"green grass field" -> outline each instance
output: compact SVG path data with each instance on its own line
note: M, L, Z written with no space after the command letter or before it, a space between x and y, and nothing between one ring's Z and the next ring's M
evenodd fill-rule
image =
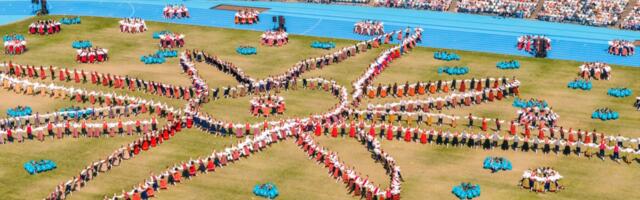
M636 163L629 165L574 156L560 156L497 150L489 151L390 141L383 141L382 147L394 157L401 168L405 181L402 185L402 199L455 199L450 189L461 182L472 182L482 185L482 195L478 199L640 199L640 193L636 192L640 175L640 165ZM334 40L339 48L356 42L350 41L292 35L289 44L282 48L259 46L259 32L148 22L149 31L142 34L124 34L119 32L117 19L88 17L82 17L82 25L64 25L60 34L49 36L33 36L26 33L28 25L34 18L0 27L0 34L20 33L27 37L29 51L22 55L12 56L0 54L0 60L31 65L58 66L103 72L186 86L190 84L189 78L181 72L177 58L168 59L166 63L157 65L145 65L139 61L139 56L151 54L158 49L158 41L151 37L153 31L169 30L186 34L186 49L202 49L234 63L252 77L263 78L285 72L299 60L324 54L332 51L309 48L309 44L315 40ZM439 49L418 48L393 63L374 83L381 84L490 77L517 77L521 82L521 98L536 98L546 100L560 116L559 125L633 137L640 137L640 112L633 108L634 96L620 99L606 95L607 88L626 87L640 92L640 68L613 66L613 78L608 81L594 81L592 91L579 91L566 88L567 83L577 77L579 62L531 58L462 51L454 51L462 57L462 61L446 62L433 59L432 54ZM280 199L356 199L348 195L344 185L329 177L325 168L313 162L289 139L246 159L156 194L159 199L259 199L251 193L254 185L269 182L275 183L280 191ZM118 147L132 141L135 136L113 138L48 140L44 142L29 141L25 143L0 145L0 198L5 199L41 199L54 189L56 185L74 176L86 165L109 154ZM98 177L81 190L72 194L71 199L98 199L130 189L148 177L150 173L157 173L178 162L208 155L215 149L222 149L235 143L240 139L217 137L194 129L182 132L162 146L147 152ZM373 162L365 148L354 140L323 137L318 138L319 143L338 153L342 159L385 187L389 181L381 165ZM327 111L339 101L326 92L300 89L281 93L287 105L285 114L273 119L300 118ZM362 73L384 48L379 48L322 69L305 73L304 78L322 77L335 80L352 91L351 84ZM539 194L520 189L517 185L524 169L551 165L564 176L563 182L567 189L557 193ZM260 117L253 117L249 112L249 97L208 102L201 109L217 118L241 123L265 121ZM0 104L0 116L5 117L6 109L21 105L29 106L42 114L75 104L71 101L35 96L25 96L2 90L0 94L3 100ZM515 118L517 109L511 106L512 99L466 108L449 110L442 113L461 115L471 114L510 120ZM108 48L110 61L100 64L78 64L74 62L75 51L70 44L76 40L90 40L96 46ZM199 72L212 89L237 84L233 78L202 63L197 63ZM505 156L513 162L514 170L494 174L482 169L482 160L487 156ZM22 166L27 160L51 159L60 166L56 170L36 175L27 175ZM589 118L594 109L607 106L620 113L620 119L606 122ZM181 109L186 101L172 99L136 92L113 90L117 93L161 101ZM469 74L455 77L437 74L437 66L467 65L471 69ZM497 61L518 59L522 66L520 70L500 70L495 67ZM258 55L242 56L235 53L235 48L240 45L257 46ZM104 91L113 91L104 87L54 81L45 81L74 87ZM387 98L383 99L365 100L362 104L400 101L400 99Z

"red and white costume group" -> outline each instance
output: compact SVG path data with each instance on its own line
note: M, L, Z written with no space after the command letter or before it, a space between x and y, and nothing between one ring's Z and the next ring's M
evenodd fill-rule
M170 33L166 33L168 34L164 34L160 35L160 46L163 48L179 48L183 47L185 43L184 40L184 35L182 34Z
M613 41L609 41L609 48L608 50L609 54L620 56L630 56L634 55L635 51L635 46L632 41L620 40L611 40Z
M45 20L41 21L38 21L30 24L29 27L29 33L32 34L41 34L39 35L52 34L57 33L61 31L61 25L58 21L50 20L43 21Z
M246 9L244 10L239 10L235 15L235 21L234 19L235 24L253 24L258 22L259 20L259 11L252 9Z
M12 40L4 41L4 46L5 54L17 55L22 54L25 50L26 52L26 41L13 38L15 39Z
M163 14L165 18L169 19L178 18L188 18L190 17L188 8L184 5L167 5L163 10Z
M518 41L517 46L518 50L523 50L527 52L533 52L535 48L534 45L537 44L542 43L542 42L546 43L547 49L546 48L547 51L551 49L551 41L548 37L536 35L526 35L518 37ZM539 43L534 43L537 42Z
M612 68L607 63L599 62L591 62L589 63L585 63L579 67L580 72L580 76L586 80L594 79L597 80L609 80L611 77Z
M262 45L273 46L280 46L284 45L288 43L288 35L289 34L284 31L265 31L261 36L261 43Z
M103 62L108 60L108 49L98 48L84 48L86 49L81 49L77 50L77 52L76 61L80 63L98 63Z
M146 25L145 20L144 20L140 18L126 18L119 21L120 27L121 32L130 33L141 33L146 31L147 30L147 26Z
M250 108L251 113L255 116L259 116L260 114L266 117L267 117L271 114L283 114L286 109L285 107L284 98L279 96L273 96L269 95L266 97L262 96L257 98L253 98L250 102L251 102L251 110Z
M357 22L354 26L354 33L362 35L381 35L385 33L384 31L384 27L383 22L379 21L375 21L365 20L366 21Z

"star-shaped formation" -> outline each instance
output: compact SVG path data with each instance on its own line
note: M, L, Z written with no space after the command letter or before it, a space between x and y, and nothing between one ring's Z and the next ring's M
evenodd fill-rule
M200 76L195 66L197 62L206 63L233 76L241 84L237 87L223 89L225 98L252 94L258 94L297 86L302 73L345 60L369 49L390 43L396 32L381 35L320 57L301 61L285 73L263 80L255 80L230 63L200 51L185 51L180 56L181 67L192 81L192 86L184 87L114 75L80 71L52 67L48 69L10 63L3 65L7 70L0 75L3 87L21 94L46 96L103 106L74 112L111 113L107 116L136 114L141 113L160 117L166 120L166 124L160 127L156 119L96 123L84 121L28 125L23 129L10 129L1 133L22 141L23 134L43 140L45 134L61 138L69 136L77 137L81 134L96 138L103 134L116 135L139 134L138 138L126 145L115 150L106 158L91 163L76 176L57 186L46 199L63 199L74 191L80 190L95 177L151 149L158 147L183 129L196 127L205 132L235 134L246 139L231 147L203 155L161 172L156 173L131 190L110 197L114 199L136 199L142 196L152 197L156 191L164 190L186 178L192 178L208 172L214 172L216 168L230 165L287 139L294 139L296 143L309 157L325 166L333 178L342 181L353 194L382 199L400 199L402 176L393 158L381 148L379 138L393 139L426 143L434 140L438 143L451 138L458 139L458 133L454 136L433 130L388 125L384 125L385 119L377 119L386 113L382 108L402 107L387 118L391 122L393 117L411 117L417 114L430 120L435 116L440 124L444 118L449 119L454 127L459 116L429 113L429 107L440 111L443 106L464 107L518 95L519 82L515 79L497 78L478 79L477 82L488 82L484 89L481 84L467 89L465 84L475 85L473 80L460 80L461 84L457 89L454 81L444 83L446 89L440 90L440 85L419 83L408 84L404 87L385 87L381 90L371 86L373 80L385 70L391 62L409 52L421 40L422 30L418 28L410 35L381 53L352 85L354 91L349 95L347 89L334 81L319 78L302 80L305 88L327 91L339 99L339 103L326 113L306 118L275 121L266 121L262 124L223 122L199 109L204 103L217 100L219 89L211 89ZM382 188L342 161L337 154L316 142L314 138L330 131L332 136L345 135L347 126L349 137L360 141L383 166L390 178L389 188ZM43 84L38 82L47 79L48 71L52 80L56 79L79 84L95 84L122 90L135 91L189 101L180 110L164 103L133 96L81 89L53 84ZM364 110L356 109L364 98L375 98L390 95L401 97L406 96L423 95L428 92L443 93L442 97L424 99L413 102L399 102L376 105L371 104ZM513 136L463 133L462 137L468 141L511 140ZM372 124L366 124L361 120L365 115L369 119L376 117ZM50 115L69 115L71 112L58 112ZM348 117L354 115L360 120L358 124ZM21 119L30 119L49 116L26 116ZM565 143L573 146L571 136ZM482 117L484 130L488 120ZM512 128L519 124L512 123ZM19 118L7 119L17 121ZM477 119L481 117L468 116Z

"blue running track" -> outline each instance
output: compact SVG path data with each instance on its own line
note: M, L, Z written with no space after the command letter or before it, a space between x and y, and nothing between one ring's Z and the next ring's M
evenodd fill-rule
M328 5L297 3L234 1L215 1L193 0L188 1L130 0L91 1L87 0L49 0L51 14L111 17L121 18L126 17L138 17L154 21L260 31L272 28L271 17L278 15L286 16L288 33L314 36L361 40L367 38L352 33L353 23L365 19L382 20L385 24L385 30L390 31L419 26L426 30L422 46L526 56L530 55L515 48L517 37L526 34L535 34L546 35L552 39L552 48L548 58L589 62L600 61L615 64L640 67L640 54L624 58L607 54L608 41L613 39L640 40L640 32L629 31L560 23L553 23L533 20L504 18L488 16L418 10L338 5ZM261 14L261 22L254 25L237 25L233 23L234 11L211 10L210 8L220 4L226 4L242 6L264 7L270 9ZM32 8L29 0L0 0L0 25L23 19L31 15ZM171 20L163 19L162 9L166 3L186 4L190 11L192 18Z

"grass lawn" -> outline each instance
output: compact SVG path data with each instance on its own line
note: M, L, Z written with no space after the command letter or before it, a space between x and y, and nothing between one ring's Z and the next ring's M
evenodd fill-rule
M11 60L16 63L47 66L52 65L122 75L160 82L186 86L190 84L189 78L181 72L177 58L169 58L165 64L145 65L138 60L140 56L151 54L158 49L158 41L151 36L154 31L168 30L186 34L186 49L201 49L233 63L254 78L264 78L285 72L299 60L322 55L331 51L309 48L310 43L315 40L325 41L329 39L294 35L290 36L290 43L282 48L259 46L259 32L148 22L149 31L141 34L125 34L118 31L117 19L108 18L82 17L82 25L63 25L61 33L51 36L33 36L26 33L28 24L40 17L0 26L0 34L20 33L27 37L29 51L22 55L12 56L0 54L0 62ZM627 165L592 159L507 151L491 151L383 141L383 148L393 156L402 170L405 181L402 186L402 199L454 199L450 189L461 182L468 181L482 185L482 196L478 199L640 199L635 178L640 176L638 164ZM608 96L606 90L613 87L627 87L636 92L640 91L640 68L613 66L613 78L609 81L594 81L592 91L571 90L565 87L567 83L577 77L579 62L541 59L462 51L454 51L462 57L462 61L446 62L433 59L433 52L438 49L418 48L396 61L374 81L374 85L396 83L492 77L517 77L521 82L521 98L536 98L546 100L560 116L559 125L633 137L640 137L640 113L633 108L634 96L620 99ZM280 199L356 199L347 195L343 185L328 177L326 169L314 163L290 140L286 140L250 157L206 175L200 175L189 181L156 194L161 199L258 199L251 192L254 185L269 182L275 183L280 192ZM0 145L0 195L6 199L37 199L45 197L58 184L77 174L83 167L99 158L103 158L121 145L132 141L134 136L96 139L67 139L52 141ZM203 157L237 142L237 138L221 138L195 130L182 132L162 146L145 153L98 177L86 187L72 195L70 199L98 199L137 185L152 173L157 173L176 163L192 158ZM373 161L364 147L354 140L322 137L317 138L320 144L338 153L343 160L384 187L390 183L381 165ZM284 97L287 108L284 115L269 119L301 118L327 111L337 104L338 100L325 91L298 90L279 93ZM351 82L357 79L384 48L372 50L331 66L304 74L304 78L322 77L335 80L352 91ZM551 165L564 176L563 182L568 189L554 194L537 194L518 188L517 184L524 169ZM234 99L222 99L206 103L201 109L217 118L241 123L265 121L262 117L253 117L249 112L251 96ZM2 90L0 94L4 100L0 105L0 116L5 117L5 110L19 105L31 106L35 112L49 112L75 104L70 101L37 96L25 96ZM467 108L448 110L447 114L465 115L471 113L480 116L510 120L515 118L517 109L511 106L512 99ZM74 62L75 51L70 44L76 40L90 40L96 46L109 48L110 61L100 64L78 64ZM164 102L177 108L183 108L185 101L165 98L142 93L111 89L100 86L61 82L56 80L45 82L92 90L109 91ZM202 63L196 63L200 74L212 88L237 85L233 78ZM513 170L494 174L480 167L485 156L504 156L513 162ZM28 175L22 167L25 161L49 158L58 164L58 169L38 175ZM620 113L620 119L606 122L589 119L594 109L608 107ZM470 74L461 76L437 75L438 66L470 66ZM498 70L495 62L518 59L522 66L520 70ZM239 56L234 49L241 45L257 46L258 55ZM362 108L368 103L394 102L402 99L386 98L363 101ZM355 43L354 41L330 39L340 47ZM467 122L461 119L458 124L462 125ZM58 19L62 16L49 16Z

